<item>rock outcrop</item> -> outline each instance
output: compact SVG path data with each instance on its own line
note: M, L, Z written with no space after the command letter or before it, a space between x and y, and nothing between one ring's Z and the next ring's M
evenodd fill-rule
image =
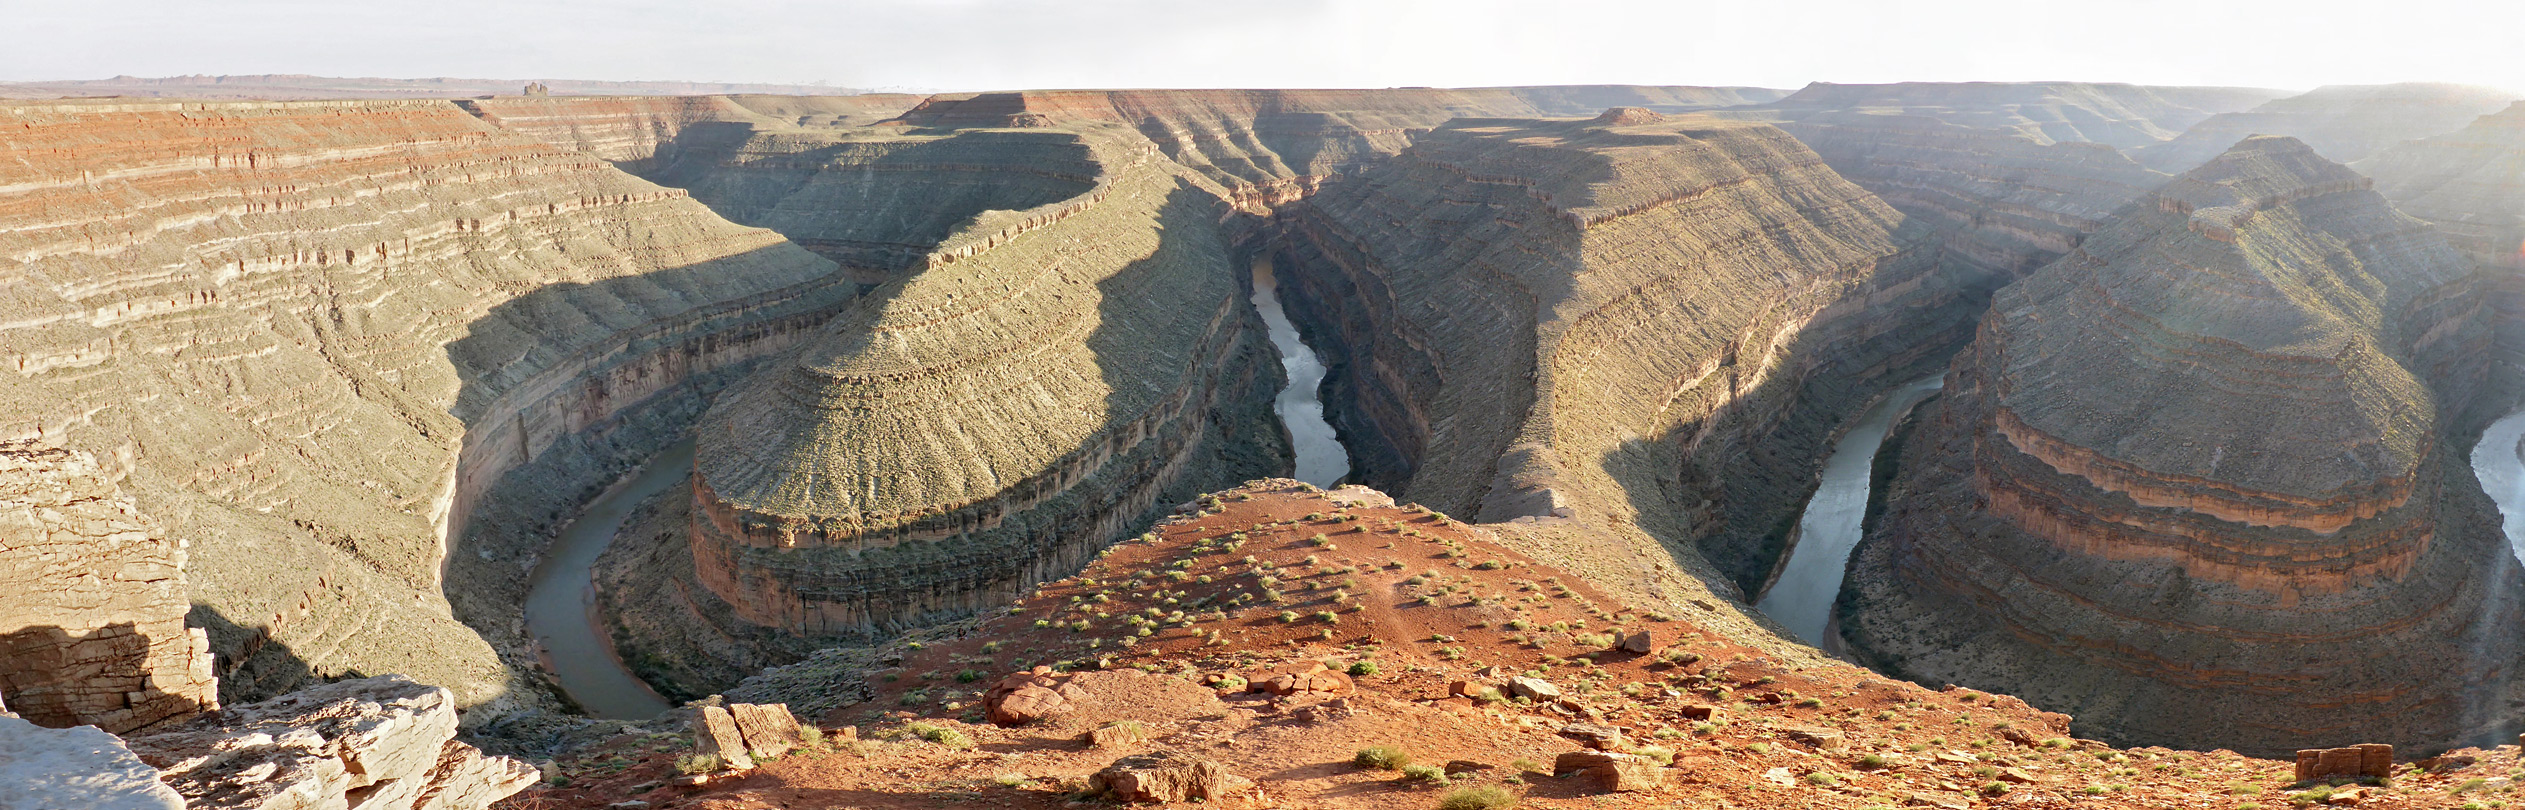
M2294 136L2328 160L2345 163L2360 160L2403 141L2454 132L2480 116L2505 108L2518 97L2509 91L2449 84L2407 83L2403 84L2327 86L2299 95L2272 100L2246 111L2224 113L2199 122L2167 142L2137 149L2132 155L2142 163L2160 171L2183 172L2211 160L2252 134Z
M1071 195L1023 209L979 212L923 253L920 266L838 317L815 343L722 396L699 430L692 547L700 582L747 622L808 635L860 635L963 614L1075 569L1101 548L1199 491L1275 472L1287 463L1285 441L1265 411L1279 371L1227 254L1225 190L1170 162L1128 129L1075 125L958 135L1058 151L1084 176Z
M2077 717L2086 736L2182 747L2282 754L2346 729L2401 744L2442 745L2499 725L2504 675L2519 650L2511 633L2519 584L2494 513L2463 465L2462 441L2479 430L2464 410L2482 376L2490 335L2472 267L2421 222L2396 212L2361 177L2290 138L2253 138L2141 200L2066 257L1999 294L1920 435L1909 442L1884 515L1853 559L1838 615L1853 650L1909 678L2002 691Z
M549 526L630 459L655 449L690 412L711 375L795 342L858 290L829 263L766 231L729 224L678 191L635 179L595 158L491 127L447 102L178 103L108 100L0 105L0 410L0 436L86 451L167 537L198 538L185 565L198 618L223 660L222 687L231 701L283 692L310 675L403 671L474 701L530 694L497 656L524 654L512 635L522 583ZM488 514L495 539L465 538L465 525Z
M362 810L479 810L532 784L540 777L535 767L514 759L486 756L456 739L456 698L446 689L420 685L399 675L326 684L263 702L232 707L163 731L128 739L132 751L156 769L193 810L276 810L280 808L356 807Z
M0 675L0 712L12 712L39 725L61 729L86 724L119 734L217 707L217 689L207 635L184 624L190 601L183 572L187 544L163 536L86 453L24 442L0 442L0 594Z
M1263 798L1252 780L1235 774L1223 763L1175 752L1166 751L1121 758L1092 776L1089 782L1090 791L1115 801L1128 803L1147 802L1169 803L1194 802L1213 804L1259 801Z
M1577 516L1638 541L1701 542L1727 579L1755 588L1786 541L1785 531L1839 415L1962 342L1976 300L1958 293L1933 262L1909 250L1902 215L1830 171L1812 151L1770 125L1617 111L1584 121L1458 120L1421 137L1409 151L1280 212L1271 251L1312 344L1341 361L1328 377L1326 401L1364 483L1488 522Z
M2525 271L2525 102L2517 102L2496 113L2484 115L2459 131L2398 144L2352 166L2375 180L2375 188L2400 210L2434 224L2454 246L2485 267Z
M135 756L118 737L91 726L56 729L42 727L0 711L0 810L185 810L185 798L161 781L159 772Z

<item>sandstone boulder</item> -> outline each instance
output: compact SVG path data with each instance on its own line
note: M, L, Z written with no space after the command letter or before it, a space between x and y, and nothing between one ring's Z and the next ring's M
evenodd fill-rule
M0 810L52 810L66 807L81 810L184 810L184 798L159 780L159 772L139 759L117 737L90 726L61 729L42 728L22 719L0 717Z
M1601 751L1566 752L1557 756L1554 763L1554 775L1585 774L1601 781L1605 789L1614 792L1630 792L1654 788L1664 783L1666 769L1653 760L1629 754Z
M1348 675L1330 669L1319 661L1255 682L1251 689L1283 696L1310 694L1343 694L1352 690L1353 682Z
M1780 729L1787 738L1820 751L1836 750L1840 747L1844 737L1844 733L1837 729L1818 727L1784 727Z
M1562 776L1604 766L1629 757L1630 755L1614 752L1592 751L1578 751L1559 754L1554 760L1553 775Z
M2391 775L2394 762L2394 746L2383 744L2363 744L2355 746L2327 749L2309 749L2297 751L2295 758L2295 779L2300 782L2309 782L2338 777L2355 778L2383 778Z
M754 758L777 757L795 748L799 741L799 725L785 704L752 704L738 703L730 706L729 710L743 739L747 753Z
M1537 678L1521 676L1509 679L1509 687L1514 696L1527 698L1539 702L1556 700L1562 697L1562 691L1550 682Z
M1646 654L1652 652L1655 648L1655 642L1650 630L1642 630L1622 637L1618 645L1619 649L1630 653Z
M1050 668L1040 666L1026 672L1014 673L1004 677L985 693L983 702L989 722L1005 727L1022 725L1040 720L1066 707L1068 700L1063 691L1069 684L1069 676L1054 673Z
M141 760L160 769L163 779L195 810L342 807L356 795L359 810L479 810L532 784L540 775L531 765L507 757L489 757L453 739L457 722L454 698L449 691L393 675L329 684L201 717L163 732L137 736L127 741Z
M723 766L732 770L747 770L754 767L741 731L733 714L725 708L705 705L693 719L692 729L695 739L695 751L700 754L717 757Z
M1621 729L1595 724L1569 724L1559 730L1558 735L1576 740L1581 744L1589 748L1602 751L1615 751L1627 747L1627 742Z
M1253 780L1232 773L1221 763L1171 751L1123 757L1091 776L1090 790L1113 800L1125 802L1178 802L1197 801L1211 804L1259 798L1259 792Z

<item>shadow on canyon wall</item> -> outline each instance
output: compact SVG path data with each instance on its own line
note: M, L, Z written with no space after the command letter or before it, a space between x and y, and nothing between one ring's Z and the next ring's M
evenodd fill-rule
M133 622L118 622L82 634L54 625L31 626L0 636L0 706L41 727L66 728L87 724L118 725L108 714L119 710L142 713L129 727L107 729L119 733L146 726L170 714L179 717L189 715L199 704L165 689L144 671L153 640ZM133 668L143 668L136 688L127 689L114 684L132 676ZM278 659L295 660L284 651ZM196 605L195 614L208 612Z
M213 606L195 603L186 617L186 626L206 630L214 656L213 672L219 679L219 694L222 705L245 702L304 688L315 681L368 677L354 668L336 672L319 672L286 643L273 638L269 626L240 624Z
M828 264L785 243L636 276L547 285L495 306L445 349L462 385L453 412L466 423L442 587L455 617L489 640L511 669L510 687L537 665L525 644L522 610L529 575L546 548L586 502L687 432L718 392L752 367L814 333L868 289ZM802 262L823 264L828 271L798 283L768 286L758 280L792 271ZM729 288L750 281L759 289L731 296Z

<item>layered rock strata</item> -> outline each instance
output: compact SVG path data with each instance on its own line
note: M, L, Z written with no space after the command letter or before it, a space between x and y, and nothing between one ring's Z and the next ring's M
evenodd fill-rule
M1825 110L1777 123L1815 151L1836 171L1935 232L1946 259L1980 269L1991 289L2057 259L2106 223L2118 208L2172 178L2141 166L2111 147L2085 142L2043 142L2012 129L1986 129L1951 123L1929 116Z
M538 769L516 759L488 756L456 739L456 698L446 689L421 685L396 675L325 684L268 701L234 707L160 732L128 739L129 748L194 810L268 810L272 808L358 808L362 810L480 810L537 782Z
M699 428L691 549L700 582L748 622L818 636L863 634L956 615L1010 599L1030 584L1074 570L1098 549L1194 492L1274 472L1288 464L1285 441L1266 411L1279 374L1226 251L1226 190L1165 159L1129 129L1074 125L1020 132L974 132L957 136L1043 147L1064 140L1089 179L1075 195L1022 210L984 211L940 241L917 269L838 317L814 343L724 395Z
M2225 113L2199 122L2167 142L2138 149L2133 157L2154 169L2181 173L2215 158L2240 141L2252 135L2284 135L2299 139L2327 159L2343 163L2360 160L2403 141L2453 132L2480 117L2506 107L2518 97L2509 91L2449 84L2408 83L2383 85L2326 86L2300 95L2271 100L2246 111Z
M2473 268L2420 221L2394 211L2365 179L2290 138L2255 137L2143 199L2065 258L2001 292L1905 456L1881 517L1853 559L1838 618L1855 652L1904 677L2003 691L2078 717L2082 734L2117 741L2276 754L2348 735L2438 748L2506 723L2502 698L2514 656L2519 580L2494 513L2461 461L2480 420L2464 413L2482 377L2491 338Z
M192 547L187 567L198 620L223 658L222 681L230 700L282 692L309 674L397 671L453 688L466 702L521 695L483 636L513 627L516 600L493 596L460 625L444 596L491 593L521 583L540 546L530 529L607 472L601 452L522 482L509 473L598 433L696 375L743 362L804 336L857 290L828 263L766 231L732 225L675 191L621 173L596 158L495 129L447 102L156 103L102 101L18 104L0 114L0 368L0 435L86 451L170 537L219 537ZM442 550L487 500L538 501L501 514L520 534L489 545L463 544L442 575Z
M190 605L183 572L187 543L163 536L85 453L21 442L0 443L0 594L0 653L0 707L39 725L60 728L89 724L117 734L218 707L208 636L184 624Z
M679 162L686 154L683 147L702 146L700 160L712 160L707 146L725 142L729 134L758 128L855 126L874 123L908 110L924 97L904 94L868 94L847 96L765 96L761 95L649 97L604 96L472 99L454 102L493 126L601 157L628 171L645 176ZM681 140L688 132L696 136L692 143Z
M1786 536L1771 531L1790 520L1837 419L1902 374L1915 374L1960 342L1972 305L1923 256L1906 251L1902 215L1834 173L1797 140L1768 125L1620 110L1581 121L1458 120L1427 134L1401 155L1281 212L1270 247L1313 345L1339 361L1328 378L1325 400L1365 483L1486 521L1577 516L1637 540L1702 541L1726 580L1759 584Z

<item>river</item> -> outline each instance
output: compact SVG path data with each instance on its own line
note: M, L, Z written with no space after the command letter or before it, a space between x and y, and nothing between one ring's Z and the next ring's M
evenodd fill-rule
M1821 483L1800 518L1790 555L1777 579L1762 596L1756 607L1809 643L1823 647L1833 605L1843 582L1847 559L1859 540L1869 493L1874 459L1888 434L1895 417L1943 387L1942 375L1914 381L1895 390L1870 407L1836 444L1825 465Z
M639 503L682 481L693 464L694 442L688 438L667 448L632 476L601 493L560 535L530 578L525 613L528 631L539 645L543 663L555 675L563 690L591 716L607 719L647 719L671 707L618 659L593 609L592 566ZM1255 291L1252 301L1264 319L1289 382L1276 398L1275 409L1293 438L1296 454L1296 478L1320 486L1335 486L1350 470L1348 456L1327 420L1317 394L1326 371L1319 357L1303 344L1278 299L1272 267L1266 259L1253 265Z
M2525 438L2525 410L2498 419L2486 429L2470 455L2471 466L2484 492L2494 500L2503 516L2503 528L2512 555L2525 563L2525 452L2519 449L2520 438Z
M651 718L671 706L623 665L603 632L594 608L591 568L637 505L682 481L693 465L694 440L688 437L668 447L630 477L613 485L588 504L584 512L564 529L530 577L524 613L529 634L539 645L540 658L572 700L590 715L602 719L634 720Z
M1279 353L1288 383L1275 399L1275 408L1292 438L1296 456L1295 478L1320 487L1333 487L1351 471L1347 453L1326 419L1318 393L1327 370L1316 353L1304 345L1278 298L1274 270L1269 258L1256 259L1252 267L1254 292L1252 300L1268 327L1269 339Z

